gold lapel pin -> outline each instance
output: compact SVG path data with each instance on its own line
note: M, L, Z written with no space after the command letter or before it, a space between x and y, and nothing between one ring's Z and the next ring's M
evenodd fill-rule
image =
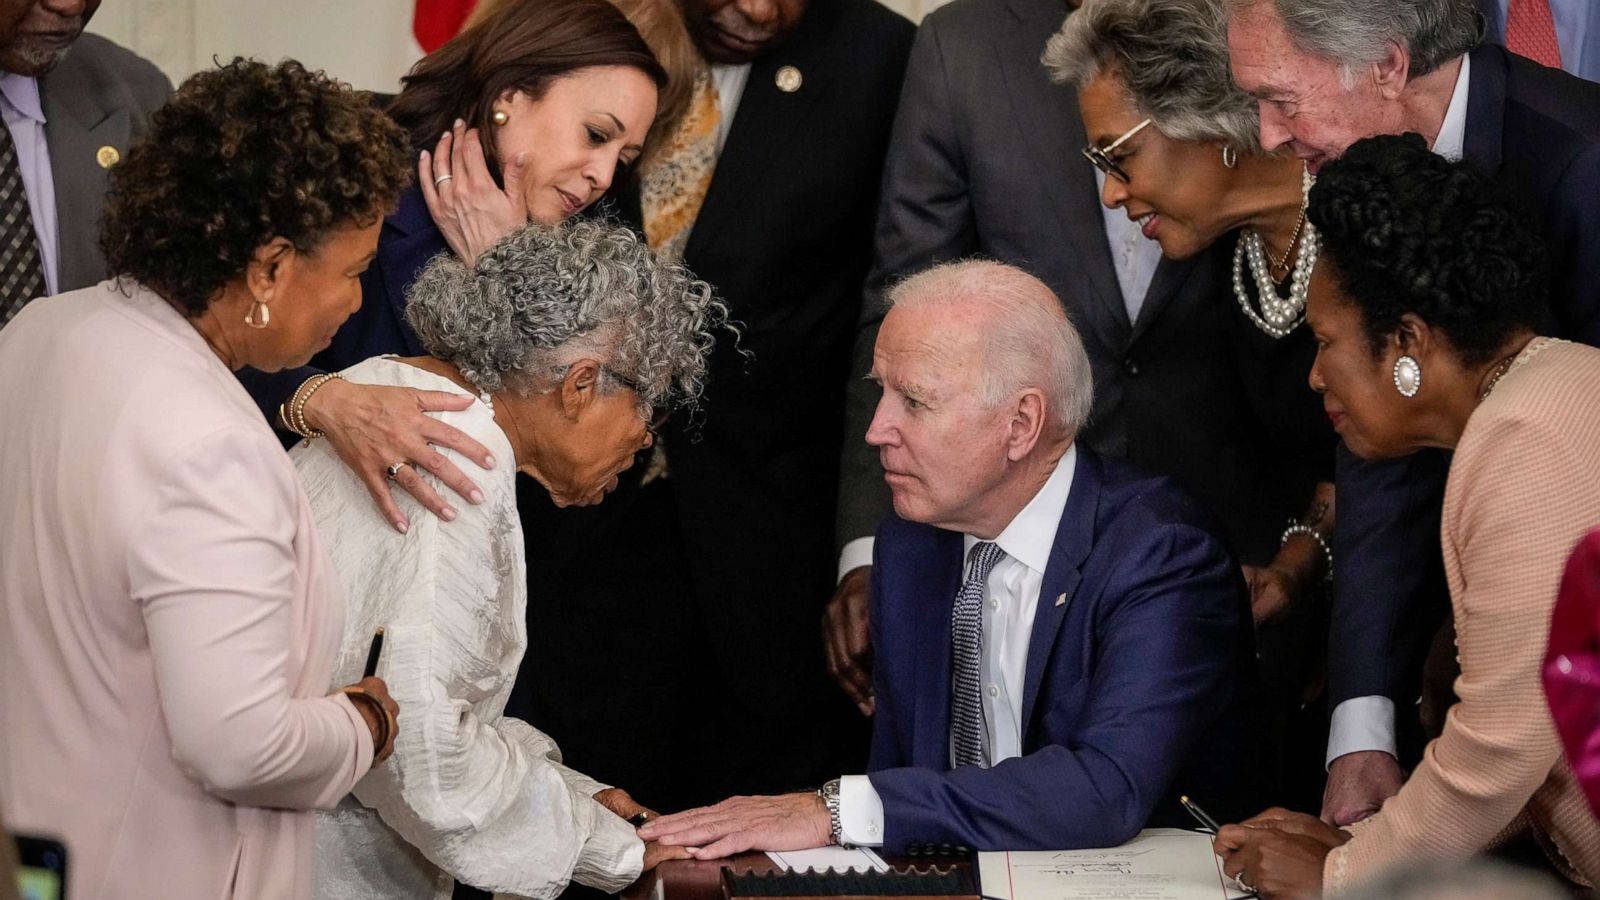
M1065 605L1067 598L1066 594L1062 592L1056 599L1054 605L1058 607Z
M120 153L114 146L107 145L99 148L96 154L96 159L101 168L108 169L117 164L120 160Z
M775 83L779 90L788 93L793 93L799 90L803 83L803 76L799 69L791 65L785 65L777 70L775 74Z

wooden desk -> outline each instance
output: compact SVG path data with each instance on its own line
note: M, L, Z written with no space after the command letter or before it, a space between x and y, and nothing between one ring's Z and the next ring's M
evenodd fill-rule
M748 852L720 861L676 860L666 862L621 893L622 900L722 900L721 873L724 868L732 868L736 871L766 873L779 870L765 853ZM944 868L955 867L970 870L973 864L970 857L901 857L886 857L886 861L896 869L939 867ZM662 886L662 895L655 894L658 881Z

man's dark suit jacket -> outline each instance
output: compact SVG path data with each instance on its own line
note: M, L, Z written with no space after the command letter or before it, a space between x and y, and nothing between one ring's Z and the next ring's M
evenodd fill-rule
M1193 826L1174 799L1179 792L1191 795L1224 822L1249 814L1260 799L1254 788L1253 665L1250 616L1239 569L1207 524L1210 518L1168 479L1152 477L1081 448L1044 577L1025 666L1022 755L991 767L950 768L951 613L963 570L963 535L891 516L883 519L875 546L871 616L876 707L869 776L884 805L886 850L899 853L912 843L950 843L981 849L1056 849L1118 845L1149 825Z
M1361 461L1341 447L1337 474L1338 500L1335 540L1338 566L1330 643L1329 686L1332 703L1363 696L1389 696L1396 705L1402 757L1415 757L1421 738L1412 712L1420 689L1420 673L1430 640L1449 608L1438 535L1448 455L1428 450L1397 461ZM1551 262L1551 321L1546 333L1600 346L1600 86L1532 62L1487 43L1471 52L1464 159L1492 178L1544 235Z
M1061 0L958 0L929 14L918 31L885 167L874 263L868 278L848 395L837 530L838 543L870 535L890 505L876 453L863 440L880 392L866 380L886 289L897 280L934 264L979 255L1018 266L1043 280L1060 297L1090 356L1095 383L1094 413L1079 444L1172 477L1217 514L1235 553L1246 562L1263 563L1275 553L1286 520L1303 512L1313 482L1332 479L1331 433L1305 382L1314 348L1305 330L1277 343L1247 325L1232 296L1229 265L1236 238L1229 234L1207 255L1185 262L1161 261L1136 321L1128 318L1104 228L1095 171L1078 152L1087 142L1073 89L1051 83L1039 57L1069 11Z
M100 224L107 186L106 170L98 162L98 151L107 145L126 157L131 143L145 135L150 114L165 103L172 89L169 81L152 63L100 36L82 33L56 68L39 78L42 109L46 119L45 132L55 189L59 243L58 287L61 293L95 284L108 276L99 245Z

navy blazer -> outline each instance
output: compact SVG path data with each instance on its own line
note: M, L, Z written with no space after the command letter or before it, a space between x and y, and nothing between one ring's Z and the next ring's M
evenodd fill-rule
M361 278L362 306L339 329L329 347L318 353L307 366L269 374L248 368L241 370L238 377L287 444L299 439L280 428L276 410L305 379L324 371L337 371L378 355L424 356L428 354L404 318L406 291L423 268L437 255L449 248L433 221L418 187L413 186L402 194L396 210L386 217L380 231L377 255Z
M1389 696L1396 704L1403 762L1417 757L1425 738L1417 727L1414 705L1420 691L1420 674L1429 643L1449 608L1439 540L1439 521L1449 455L1427 450L1399 460L1363 461L1341 447L1336 478L1338 499L1335 539L1339 565L1330 638L1329 688L1332 704L1363 696ZM1551 263L1551 320L1544 333L1600 346L1600 210L1600 86L1539 65L1490 43L1471 52L1464 158L1493 179L1545 237Z
M871 615L876 705L869 774L885 810L885 848L894 853L920 843L957 844L979 849L1057 849L1119 845L1147 825L1193 825L1174 802L1175 790L1189 794L1225 822L1259 810L1251 710L1254 677L1249 610L1239 569L1196 505L1167 478L1151 477L1080 447L1072 484L1044 576L1025 669L1022 755L988 768L950 766L951 612L963 571L963 535L889 515L876 533Z

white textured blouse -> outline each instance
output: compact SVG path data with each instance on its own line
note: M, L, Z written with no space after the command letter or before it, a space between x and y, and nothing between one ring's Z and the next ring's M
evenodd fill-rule
M380 514L364 486L323 440L295 448L291 454L310 498L318 532L349 597L345 631L333 683L344 684L360 679L375 629L386 629L379 670L401 711L394 755L364 778L336 810L317 815L315 897L333 900L364 898L449 898L454 879L483 889L532 898L554 898L571 879L609 891L620 890L640 875L644 850L632 827L590 798L605 786L562 765L556 743L525 722L502 715L526 646L526 574L523 539L516 507L514 451L487 403L480 400L464 411L432 414L483 443L499 463L493 471L481 471L447 448L440 451L473 474L486 499L479 505L456 503L457 520L442 522L402 490L393 493L412 524L407 534L398 534ZM388 357L365 360L342 373L350 382L460 392L459 385L424 370Z

